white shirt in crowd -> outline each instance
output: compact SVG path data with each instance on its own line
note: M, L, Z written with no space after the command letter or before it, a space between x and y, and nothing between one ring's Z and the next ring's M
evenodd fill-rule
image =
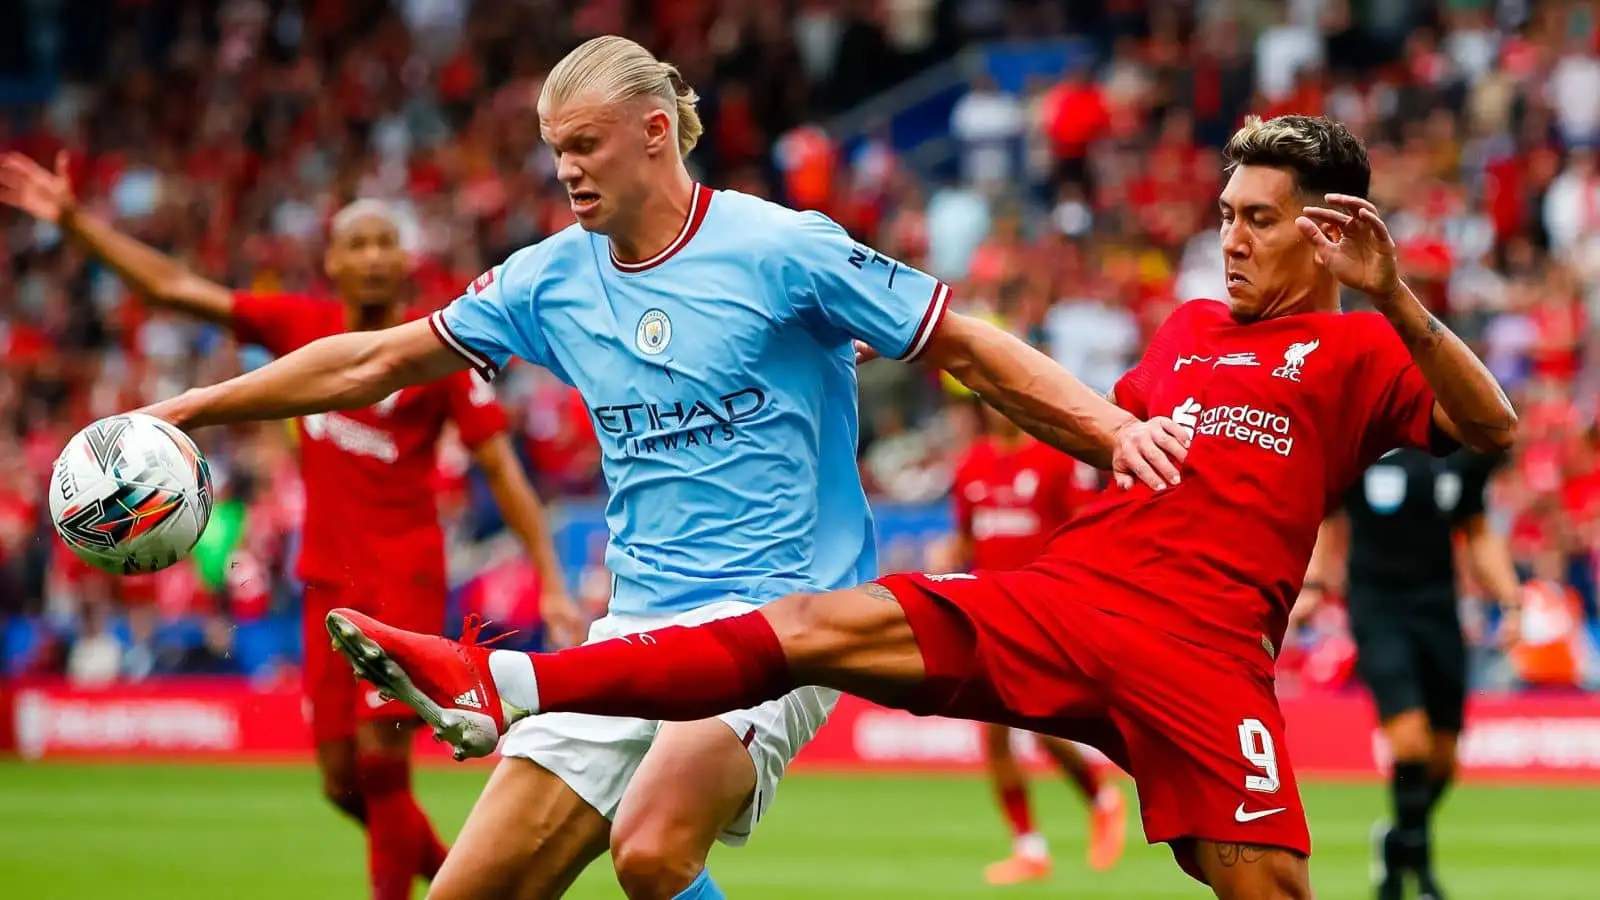
M970 183L980 184L1002 182L1010 180L1021 151L1020 141L1026 123L1022 104L1015 96L998 90L971 90L957 102L952 112L951 130L962 145L964 174Z
M1139 345L1140 337L1137 320L1129 310L1090 299L1064 299L1053 306L1047 315L1044 325L1052 357L1092 389L1103 394L1111 390L1131 365Z

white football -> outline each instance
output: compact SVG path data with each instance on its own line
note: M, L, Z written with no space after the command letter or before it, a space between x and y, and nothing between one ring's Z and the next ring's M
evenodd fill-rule
M185 557L198 541L211 515L213 499L209 466L195 444L183 431L160 419L140 413L128 413L100 419L73 436L55 462L49 490L50 511L58 535L80 558L102 570L119 575L142 574L162 570Z

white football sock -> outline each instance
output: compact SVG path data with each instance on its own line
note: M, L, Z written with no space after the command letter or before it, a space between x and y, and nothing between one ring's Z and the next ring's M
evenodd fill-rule
M1037 832L1030 832L1016 838L1014 844L1014 853L1019 856L1034 860L1045 860L1049 858L1049 852L1047 843L1043 835Z
M1094 802L1095 807L1102 810L1114 807L1120 798L1120 793L1114 785L1104 783L1097 792Z
M503 703L525 714L535 714L539 712L539 689L530 655L523 652L507 650L494 650L489 653L489 669L496 688Z

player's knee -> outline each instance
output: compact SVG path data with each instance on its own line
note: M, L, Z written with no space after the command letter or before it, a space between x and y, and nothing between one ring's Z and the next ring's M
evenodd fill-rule
M363 820L365 807L359 783L352 768L340 771L323 771L322 776L322 794L336 808L347 815L358 820Z
M1420 710L1411 710L1395 716L1385 725L1384 729L1393 759L1420 762L1429 760L1433 751L1432 735L1426 714Z
M915 642L903 610L890 594L880 586L871 586L834 592L790 595L766 607L764 611L781 642L792 669L798 673L831 673L877 666L881 658L901 647L915 651Z
M1458 763L1454 746L1447 747L1436 746L1429 762L1429 778L1434 781L1441 782L1453 781L1457 772Z
M991 760L1007 760L1013 756L1012 733L1009 727L998 725L986 724L984 728L984 742L987 758Z
M1312 896L1306 860L1287 852L1273 854L1251 868L1247 876L1231 880L1225 884L1214 884L1214 892L1219 900L1311 900Z
M658 831L637 829L613 829L611 841L611 853L616 876L625 895L632 900L667 900L678 895L693 882L704 866L704 859Z

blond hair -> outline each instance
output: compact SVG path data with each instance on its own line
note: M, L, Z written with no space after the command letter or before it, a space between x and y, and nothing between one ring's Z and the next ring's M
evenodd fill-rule
M1293 172L1299 190L1314 197L1334 192L1366 198L1370 185L1370 163L1364 145L1341 123L1321 116L1286 115L1264 120L1250 115L1228 141L1224 154L1229 172L1240 166L1260 166L1287 169Z
M640 44L621 36L607 35L586 41L563 58L551 71L544 82L538 104L541 113L548 111L554 103L570 100L582 94L594 94L604 103L622 102L643 97L655 98L671 116L675 142L681 155L686 156L696 144L704 129L695 106L699 96L682 78L676 67L658 59Z

